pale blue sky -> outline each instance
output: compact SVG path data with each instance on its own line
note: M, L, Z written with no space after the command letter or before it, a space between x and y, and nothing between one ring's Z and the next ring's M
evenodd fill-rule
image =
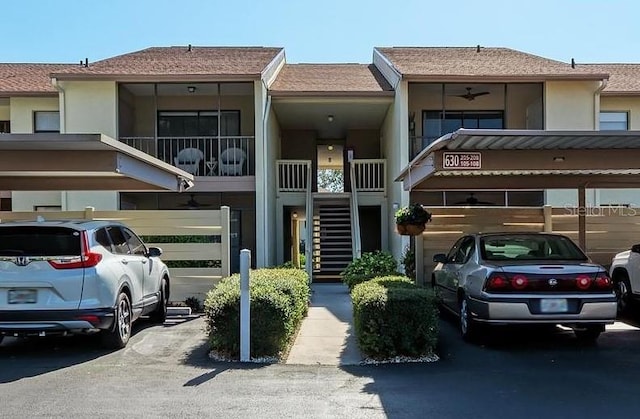
M261 46L284 47L288 62L351 62L370 63L373 46L503 46L567 62L573 57L578 62L640 62L640 0L536 0L435 1L427 0L326 0L318 1L294 0L2 0L2 13L0 62L78 62L86 57L93 61L153 46L187 45L230 46Z

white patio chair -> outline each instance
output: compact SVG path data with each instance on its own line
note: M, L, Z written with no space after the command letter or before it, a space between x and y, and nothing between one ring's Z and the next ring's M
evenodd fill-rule
M219 171L220 175L242 175L242 170L244 163L246 159L246 153L242 149L234 147L225 149L221 154L219 161Z
M179 168L191 174L196 175L199 170L200 163L204 158L204 153L200 150L196 148L186 148L179 151L176 157L174 157L174 165Z

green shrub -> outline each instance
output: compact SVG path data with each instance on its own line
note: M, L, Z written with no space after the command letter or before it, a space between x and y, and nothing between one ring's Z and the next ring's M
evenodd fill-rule
M352 290L355 285L363 282L378 276L393 275L397 274L397 263L393 256L386 252L377 251L373 252L363 253L361 257L353 260L345 269L342 273L342 279Z
M417 357L433 353L437 342L438 330L438 314L435 298L431 291L414 285L408 277L388 276L378 278L356 285L351 292L354 311L354 326L360 350L367 356L378 359L383 359L399 356Z
M400 261L404 268L404 274L408 277L415 280L416 276L415 253L411 248L411 246L407 245Z
M310 293L306 271L295 269L279 269L275 268L250 271L250 284L251 316L250 349L252 357L271 356L277 357L288 345L307 311ZM212 290L208 293L205 302L205 312L211 348L230 357L238 358L240 349L240 276L237 274L223 280Z

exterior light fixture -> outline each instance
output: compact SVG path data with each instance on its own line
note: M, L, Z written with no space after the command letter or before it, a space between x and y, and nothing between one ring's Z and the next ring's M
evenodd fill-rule
M329 150L327 151L333 151L334 147L333 145L328 145L327 149Z
M327 118L328 122L333 122L334 118L334 116L332 115L328 115Z
M297 212L294 211L292 214L292 218L297 219L298 215Z
M555 156L557 157L553 157L553 161L556 162L563 162L565 161L565 157L561 156Z
M196 91L196 87L194 86L188 86L187 88L189 93L194 93Z

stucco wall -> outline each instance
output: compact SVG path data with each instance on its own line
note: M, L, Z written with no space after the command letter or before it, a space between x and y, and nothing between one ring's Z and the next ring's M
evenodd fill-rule
M395 182L395 179L402 169L407 166L409 154L408 111L408 82L402 81L396 88L394 102L389 108L381 129L381 137L382 158L386 158L387 166L387 184L389 185L386 206L383 210L387 224L380 227L386 230L387 234L383 235L382 248L388 248L398 260L408 242L407 236L400 236L394 232L395 225L393 218L395 211L393 207L394 202L401 206L409 204L409 193L402 190L402 182ZM387 240L389 246L385 246L385 239Z
M0 120L1 120L5 121L10 120L10 106L9 99L7 98L0 98Z
M100 133L113 138L117 137L117 104L116 83L112 81L91 82L83 81L67 81L59 83L65 91L65 133Z
M629 116L629 130L640 130L640 97L637 96L633 97L617 97L601 96L600 105L600 111L611 111L628 112Z
M369 129L367 130L361 129L363 130L349 130L347 134L346 143L346 148L353 148L354 152L354 159L377 159L380 155L380 134L378 130L373 130Z
M62 193L58 191L12 191L12 211L34 211L36 206L62 206Z
M270 264L275 264L277 255L278 238L279 234L276 228L277 224L275 219L277 214L276 189L277 174L276 161L280 153L280 142L281 134L276 115L273 108L270 108L267 126L266 139L267 147L266 160L267 197L267 210L269 218L267 223L268 243L270 250L269 254Z
M549 81L545 83L545 130L594 130L596 126L595 119L595 110L594 96L596 91L600 84L599 82L563 81Z
M10 120L12 133L34 133L34 111L59 111L59 101L57 97L12 97L10 100Z

